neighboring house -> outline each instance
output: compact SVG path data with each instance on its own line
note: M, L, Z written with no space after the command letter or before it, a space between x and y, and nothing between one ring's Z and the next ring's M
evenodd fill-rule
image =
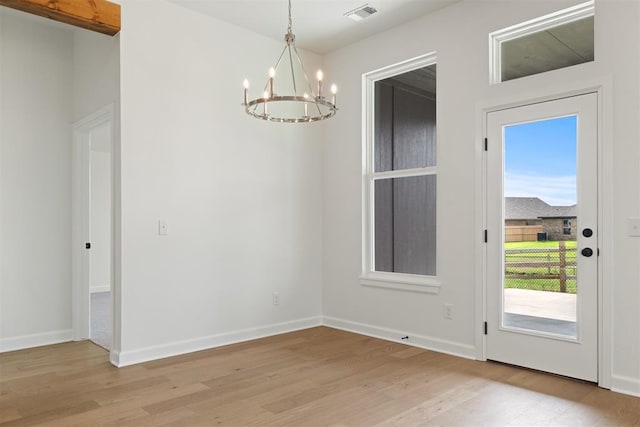
M576 205L568 206L552 206L537 197L505 197L505 235L506 241L546 240L575 240L577 223Z

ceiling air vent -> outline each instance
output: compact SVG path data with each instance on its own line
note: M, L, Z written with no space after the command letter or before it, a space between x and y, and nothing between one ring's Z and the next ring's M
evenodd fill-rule
M378 12L377 10L373 7L366 4L343 14L345 16L355 21L360 21Z

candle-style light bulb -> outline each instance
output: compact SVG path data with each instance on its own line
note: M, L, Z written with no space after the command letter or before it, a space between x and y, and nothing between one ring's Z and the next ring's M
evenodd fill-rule
M264 114L267 115L268 113L268 104L267 100L269 99L269 92L267 91L265 91L263 95L264 99L264 104L263 102L264 110Z
M336 101L337 87L335 84L332 84L331 87L332 99L332 103L335 107L336 104Z
M308 103L306 102L304 104L304 117L308 117ZM309 98L309 97L308 93L305 92L303 95L306 101Z
M271 67L269 71L269 85L268 83L269 88L269 92L270 96L273 96L274 92L274 79L276 72L274 67Z
M322 92L321 94L322 88L323 73L322 70L318 70L316 76L317 77L318 91L317 95L320 99L322 96Z
M248 103L248 96L249 82L246 78L243 83L244 89L244 105L246 106Z

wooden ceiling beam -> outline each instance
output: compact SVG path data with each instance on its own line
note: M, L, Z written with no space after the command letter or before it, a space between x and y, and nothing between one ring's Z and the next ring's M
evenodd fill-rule
M86 29L113 36L119 32L121 23L120 16L120 5L106 0L0 0L0 5L15 9Z

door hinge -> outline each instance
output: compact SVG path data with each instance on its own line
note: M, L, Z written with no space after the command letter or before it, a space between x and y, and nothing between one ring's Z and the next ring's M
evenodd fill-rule
M484 151L488 151L488 138L485 137L484 140Z
M487 335L488 329L488 325L486 321L484 323L484 335Z
M85 244L85 249L89 249L91 248L91 244L92 243L88 242L86 243Z
M487 243L488 241L488 232L486 228L484 231L484 242Z

